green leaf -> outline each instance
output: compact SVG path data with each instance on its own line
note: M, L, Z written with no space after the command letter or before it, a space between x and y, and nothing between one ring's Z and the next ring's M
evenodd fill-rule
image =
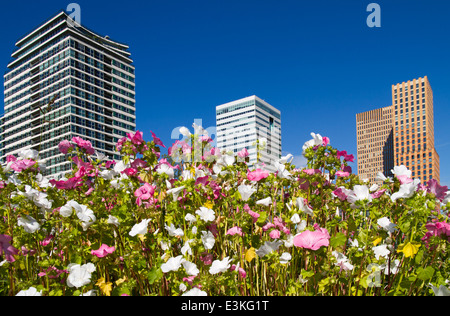
M309 278L313 276L314 276L314 271L308 271L304 269L302 269L301 272L302 277L305 278Z
M260 216L257 221L257 223L259 226L263 226L264 225L267 218L268 217L267 212L263 211L259 213L260 215Z
M417 273L417 278L418 278L423 281L425 281L430 279L433 277L435 270L435 269L430 266L424 269L422 267L418 268Z
M339 246L344 246L347 240L347 239L346 235L340 232L334 236L330 238L330 245L334 248L341 247Z
M148 275L148 279L150 284L152 284L156 281L162 278L163 276L162 270L158 267L154 267L149 271Z

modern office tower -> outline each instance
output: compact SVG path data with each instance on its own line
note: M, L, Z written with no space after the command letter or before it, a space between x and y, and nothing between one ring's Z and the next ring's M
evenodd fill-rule
M217 148L236 154L244 148L248 151L250 160L248 165L253 166L258 162L263 162L267 171L275 172L274 161L280 159L282 151L281 146L281 112L268 103L254 95L245 98L220 105L216 107ZM262 149L257 154L257 142Z
M440 180L439 156L434 146L434 130L433 93L427 76L392 85L392 106L356 114L357 128L357 141L358 173L361 179L368 179L373 183L377 172L382 171L387 176L391 175L390 170L394 165L405 165L412 173L412 177L420 179L423 184L431 179Z
M394 160L396 165L404 165L411 171L414 178L419 178L423 183L431 179L440 181L439 156L436 151L434 144L434 125L433 102L433 93L427 76L424 77L392 85L393 114L392 119L394 130Z
M0 161L5 162L6 155L15 154L27 148L39 150L40 159L47 160L46 174L55 177L72 168L69 161L58 151L58 144L65 139L69 140L76 136L89 140L97 151L106 155L111 159L121 159L115 149L116 141L135 129L135 69L126 45L112 40L107 36L103 37L82 26L75 24L66 13L62 11L20 39L16 43L17 48L12 54L13 60L7 65L8 69L4 76L4 112L0 133Z
M392 106L381 108L357 114L356 116L357 134L357 158L358 174L361 179L367 179L372 183L376 183L376 176L379 171L386 175L390 174L390 170L394 167L393 150Z

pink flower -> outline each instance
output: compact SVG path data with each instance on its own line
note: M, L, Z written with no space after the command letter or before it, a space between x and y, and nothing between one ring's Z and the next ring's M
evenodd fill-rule
M240 276L240 277L245 278L246 276L246 272L243 268L239 267L238 268L238 272ZM230 268L231 271L235 271L237 266L234 263Z
M280 231L276 229L272 230L269 234L269 235L272 239L276 239L280 238Z
M347 151L343 150L345 151L337 151L337 158L344 157L344 161L353 162L354 160L354 156L353 154L349 155L348 156Z
M68 140L64 140L60 142L58 146L60 152L64 154L67 154L69 149L74 147L73 146Z
M242 230L240 227L235 226L235 227L230 228L226 233L226 235L232 235L232 236L236 234L240 236L242 236L243 235Z
M349 172L345 172L340 170L341 171L337 171L336 174L337 177L347 177L351 174Z
M201 261L202 260L205 265L209 265L212 264L213 259L213 255L208 253L207 252L204 256L200 256Z
M238 157L243 158L245 158L249 156L249 154L246 148L245 147L239 152L237 153Z
M137 174L137 169L133 168L128 168L124 169L121 173L123 173L127 175L128 176L133 176Z
M427 191L431 193L435 194L436 198L440 200L442 202L446 195L447 190L448 192L448 187L446 186L440 186L437 180L433 179L432 179L427 182Z
M376 192L371 194L372 198L378 198L384 194L384 192L388 189L383 189L381 190L380 190Z
M259 169L255 169L257 170L250 172L247 174L248 180L253 181L260 181L260 180L268 177L269 176L269 172L264 170Z
M326 229L315 226L316 230L312 231L307 230L299 234L294 237L294 245L298 247L314 250L318 250L319 248L323 246L327 247L329 244L330 235Z
M28 169L37 163L35 161L28 159L24 159L22 160L17 160L12 163L11 168L12 169L18 172Z
M326 146L330 143L330 139L328 137L324 136L322 138L322 146Z
M195 276L183 277L183 282L187 282L191 287L193 284L193 280L194 280L196 276L194 275Z
M6 260L9 262L14 262L15 260L14 255L17 255L19 252L19 250L12 246L10 243L12 241L12 237L8 235L0 235L0 254L4 252L5 254Z
M450 242L450 224L449 224L445 222L430 222L425 225L425 226L428 230L422 239L425 243L428 243L429 239L434 236L446 239Z
M13 162L17 160L17 158L13 155L9 155L6 157L8 163L9 162Z
M92 249L91 254L96 256L100 258L107 256L107 255L112 253L115 251L115 247L114 246L110 247L105 244L102 244L98 250L93 250Z
M72 142L76 143L79 148L85 149L86 153L91 155L94 154L95 154L95 150L92 146L91 142L87 140L85 140L80 137L77 136L72 138Z
M51 241L54 237L53 235L48 235L44 240L39 243L43 246L47 246Z
M400 182L400 184L407 184L413 182L413 179L412 179L406 175L397 175L397 177Z
M82 181L84 181L79 177L72 177L65 181L63 180L57 181L53 179L48 182L51 182L49 183L53 185L58 189L64 189L68 190L73 189L77 187L82 185Z
M136 159L131 163L131 167L136 169L141 168L145 168L147 166L147 162L138 158Z
M166 148L166 147L162 142L160 139L161 138L156 137L156 135L151 131L152 136L155 144L158 145L162 146L162 147Z
M337 189L333 191L333 194L337 196L341 201L345 201L347 199L347 195L349 194L343 191L348 189L344 189L340 187L338 188Z
M135 131L137 132L133 134L131 133L127 133L126 136L131 140L132 144L136 145L140 145L141 144L144 142L143 137L143 133L140 131Z
M307 174L309 175L313 175L317 173L321 173L322 172L318 169L303 169L302 171Z
M143 203L140 201L144 200L148 200L151 197L153 196L156 187L149 184L150 183L145 183L142 187L138 188L134 193L134 196L137 197L136 203L140 206Z

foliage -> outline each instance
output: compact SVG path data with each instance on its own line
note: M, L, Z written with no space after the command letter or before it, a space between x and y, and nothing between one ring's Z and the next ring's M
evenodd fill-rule
M210 138L201 134L201 128L194 126L197 133L192 134L185 129L186 140L175 142L166 158L160 158L161 141L152 133L153 141L144 142L141 132L129 134L118 142L117 149L124 158L116 163L93 151L91 143L76 137L61 143L59 148L73 163L73 169L60 180L49 180L41 174L44 165L34 150L25 150L17 157L9 156L7 164L0 169L0 257L0 295L178 295L203 294L212 295L423 295L448 294L450 227L448 223L448 192L433 180L423 184L410 178L410 173L404 166L394 167L392 179L379 174L380 184L369 186L352 173L349 164L354 157L330 146L328 138L316 134L303 146L308 168L297 169L289 162L292 156L282 157L275 165L277 173L265 172L263 164L248 167L248 153L245 149L237 155L222 153L210 146Z

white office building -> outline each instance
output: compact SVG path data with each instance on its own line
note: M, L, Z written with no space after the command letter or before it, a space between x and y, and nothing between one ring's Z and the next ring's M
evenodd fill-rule
M244 148L248 151L250 160L248 165L253 166L257 163L263 162L266 166L265 169L272 172L276 170L274 167L274 161L280 160L282 151L281 142L281 115L280 111L265 101L254 95L245 98L220 105L216 107L216 133L217 147L222 151L230 152L236 154ZM257 149L257 143L260 148L258 156Z
M4 162L7 155L15 155L22 150L31 148L39 151L39 158L47 161L46 175L59 175L71 169L71 165L58 149L58 144L65 139L69 140L76 136L89 140L97 151L107 155L111 159L121 159L115 148L117 141L128 133L135 131L135 69L126 45L112 40L107 36L101 36L80 25L76 25L65 12L62 11L17 41L15 50L12 54L12 59L4 76L4 113L1 119L0 142L0 161ZM51 108L47 106L53 100Z

